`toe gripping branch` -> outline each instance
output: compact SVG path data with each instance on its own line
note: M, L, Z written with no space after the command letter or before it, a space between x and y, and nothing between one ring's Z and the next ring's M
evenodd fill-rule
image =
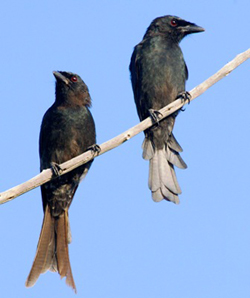
M149 109L148 111L151 118L153 122L159 124L159 122L163 116L162 113L161 113L158 111L153 109Z
M57 177L61 175L63 171L59 164L55 163L56 162L51 162L51 167L53 174L54 177Z
M184 103L185 103L187 100L189 105L190 104L191 98L191 94L187 91L182 91L184 92L180 92L177 96L176 100L179 99L181 99L181 102ZM180 109L181 111L185 111L185 109L183 108Z
M91 150L92 151L94 155L99 155L99 154L101 151L101 149L99 145L97 144L95 144L87 148L87 150Z

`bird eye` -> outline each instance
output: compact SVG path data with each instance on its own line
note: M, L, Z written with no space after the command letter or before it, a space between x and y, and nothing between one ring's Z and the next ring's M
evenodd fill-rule
M173 27L177 26L177 20L173 19L171 20L171 24Z
M77 82L77 77L76 76L72 76L71 79L72 82Z

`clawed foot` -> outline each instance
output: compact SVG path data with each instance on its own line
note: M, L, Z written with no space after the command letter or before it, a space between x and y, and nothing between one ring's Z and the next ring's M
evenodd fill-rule
M188 101L188 105L189 103L190 105L191 95L188 91L184 91L182 92L181 92L178 94L176 99L181 99L181 102L184 103L186 102L184 101ZM181 111L185 111L185 109L181 108Z
M62 171L63 171L59 164L55 163L56 162L51 162L51 168L53 172L53 175L57 177L61 175Z
M95 144L93 145L87 148L89 149L86 150L90 150L93 151L94 154L99 155L99 154L101 151L101 149L99 145L97 144Z
M153 109L149 109L148 111L150 116L153 121L153 122L158 123L159 123L159 122L163 116L159 111Z
M181 92L178 94L176 99L181 99L181 100L183 103L188 100L188 104L190 104L191 96L191 95L188 91L184 91L182 92Z

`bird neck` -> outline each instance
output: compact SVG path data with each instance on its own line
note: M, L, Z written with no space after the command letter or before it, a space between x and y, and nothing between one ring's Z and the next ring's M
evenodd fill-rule
M90 107L91 105L91 99L89 94L87 91L83 91L75 92L72 90L60 89L56 89L56 101L59 105L70 106L85 106Z
M153 30L149 30L145 33L144 38L145 39L151 38L163 41L165 43L169 43L179 45L179 44L183 37L181 34L176 34L173 32L156 32Z

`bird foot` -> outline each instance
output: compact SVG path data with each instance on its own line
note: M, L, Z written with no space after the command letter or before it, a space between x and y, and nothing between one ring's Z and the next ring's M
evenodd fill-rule
M184 101L188 101L188 105L189 103L190 105L191 95L188 91L184 91L182 92L181 92L178 94L176 99L181 99L181 102L184 103L186 102ZM182 108L179 110L184 111L186 110Z
M153 109L149 109L148 111L150 116L153 121L154 122L158 124L161 119L163 116L159 111Z
M101 151L101 149L99 145L97 144L95 144L91 146L86 149L89 150L93 151L94 154L99 155L99 154Z
M182 99L180 100L184 103L187 99L188 103L189 104L190 104L191 96L191 95L188 91L185 91L181 92L178 94L176 99Z
M60 176L63 171L59 164L55 163L56 162L52 162L50 163L51 167L52 171L53 171L53 175L56 177Z

